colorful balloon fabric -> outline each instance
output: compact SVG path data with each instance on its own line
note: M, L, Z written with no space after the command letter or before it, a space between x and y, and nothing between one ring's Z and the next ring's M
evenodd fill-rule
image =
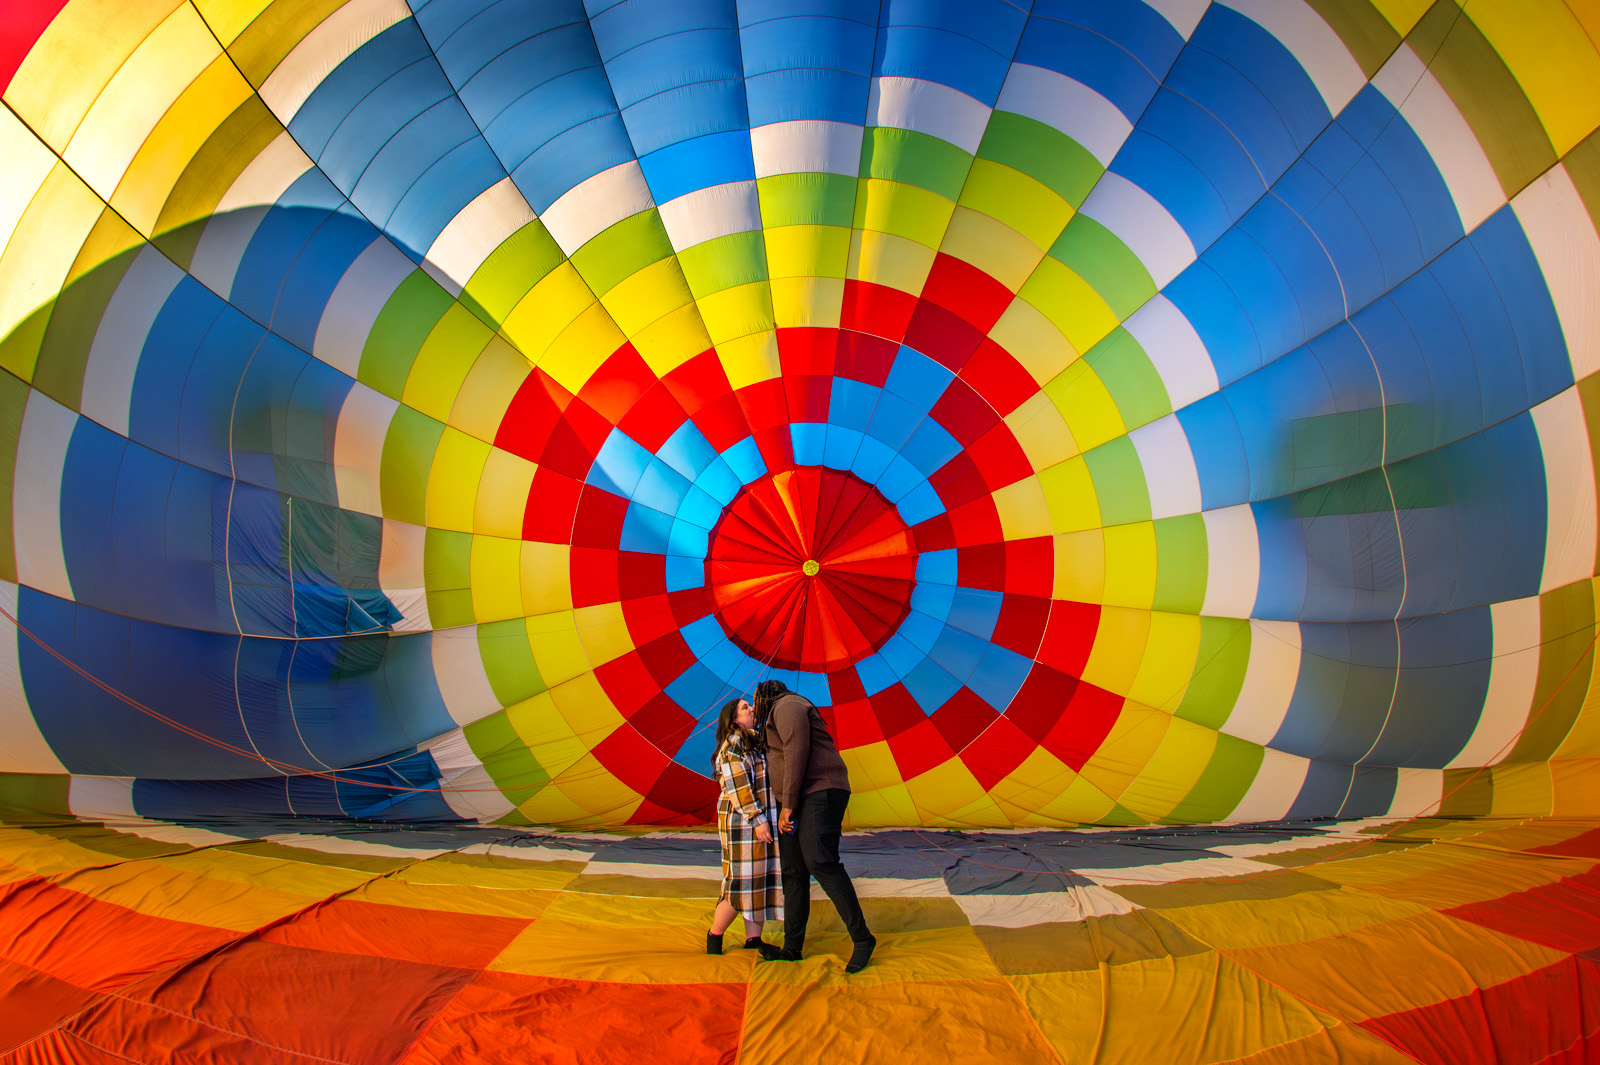
M0 9L0 693L0 996L0 1060L669 1060L626 1032L655 1016L686 1061L783 1058L797 1025L856 1011L812 1056L885 1059L1102 1060L1584 1060L1600 1027L1592 878L1600 813L1596 434L1600 432L1600 9L1570 0L89 0L25 0ZM828 952L786 971L690 956L710 898L713 730L718 706L774 676L822 707L853 782L847 845L886 942L867 979L847 984Z

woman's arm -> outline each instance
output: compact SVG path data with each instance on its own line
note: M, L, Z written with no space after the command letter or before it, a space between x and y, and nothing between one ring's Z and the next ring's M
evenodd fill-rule
M746 757L726 749L723 758L724 772L722 779L722 788L734 805L739 808L745 820L753 826L766 824L767 818L766 811L753 785L753 776Z

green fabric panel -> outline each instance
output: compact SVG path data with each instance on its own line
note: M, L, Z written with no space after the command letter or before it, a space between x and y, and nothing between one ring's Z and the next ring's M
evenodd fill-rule
M57 294L55 306L60 312L51 315L42 339L32 383L36 389L70 409L80 410L83 382L90 350L107 306L139 251L131 248L80 276Z
M1492 811L1493 793L1492 771L1483 769L1459 768L1444 770L1443 799L1437 816L1442 818L1459 817L1485 817Z
M474 623L471 584L471 534L449 530L431 528L426 531L424 555L424 577L431 626L436 630Z
M765 254L765 239L761 230L734 234L707 241L678 253L678 262L693 295L697 298L743 284L766 280L768 276Z
M924 188L954 202L959 196L973 157L957 146L925 133L874 126L864 137L859 177L891 180Z
M406 381L420 348L439 321L455 302L434 280L421 270L416 270L397 287L378 316L365 343L357 374L359 381L397 400L402 397Z
M8 373L0 373L0 498L6 502L0 509L0 578L13 582L18 580L15 557L13 495L15 483L17 450L24 413L30 390L27 384Z
M1149 823L1145 818L1133 813L1117 802L1108 813L1093 823L1097 825L1135 827L1141 827Z
M453 304L445 311L420 348L407 379L405 402L442 420L447 420L464 381L493 335L491 329L462 304Z
M1421 439L1421 423L1410 404L1395 404L1293 419L1289 426L1292 470L1296 487L1319 486L1354 473L1373 470L1381 464L1386 447L1397 454L1416 454L1432 449L1433 441Z
M484 766L486 771L512 803L521 804L531 798L551 779L528 749L525 741L512 725L507 712L501 711L466 726L463 731L469 745Z
M466 287L466 294L472 297L495 323L503 322L517 304L538 281L566 259L565 255L538 219L528 223L499 245L478 268Z
M1298 517L1304 518L1367 513L1382 513L1394 510L1448 506L1450 502L1449 483L1435 455L1431 452L1388 466L1386 477L1384 469L1375 469L1297 493L1295 499Z
M534 696L546 690L532 653L525 619L515 618L502 621L479 624L477 635L480 653L490 685L502 706L508 706Z
M0 774L0 823L16 825L34 825L56 821L72 821L69 803L70 776L63 774L8 774Z
M1150 520L1151 515L1148 491L1141 464L1132 441L1124 435L1093 449L1084 455L1098 499L1104 527Z
M1594 669L1596 615L1592 581L1580 581L1541 595L1541 651L1534 696L1527 726L1505 762L1547 762L1570 731L1582 709Z
M1171 413L1172 407L1163 381L1142 347L1123 327L1119 326L1091 348L1085 359L1109 392L1126 427L1135 428Z
M217 127L185 167L164 204L154 228L153 243L179 267L188 270L205 227L226 192L247 165L284 131L281 123L258 95L249 96Z
M619 283L640 270L673 254L673 249L657 212L650 209L621 220L597 235L571 256L572 263L597 297L602 296Z
M444 424L402 405L397 410L386 435L380 469L380 488L385 516L419 525L426 525L426 488L434 456L444 429Z
M1368 0L1308 0L1309 4L1338 35L1357 62L1368 79L1377 73L1399 45L1401 37L1394 27Z
M1198 513L1154 520L1153 524L1157 543L1157 579L1152 609L1187 614L1198 614L1204 602L1208 567L1208 547L1204 520Z
M1182 701L1174 715L1211 729L1219 729L1229 717L1241 691L1249 661L1252 635L1248 619L1202 617L1201 622L1201 638L1194 671Z
M1600 374L1594 374L1578 383L1577 387L1584 412L1586 427L1592 453L1600 453ZM1600 497L1600 466L1596 466L1594 473L1594 481L1597 497ZM1597 544L1595 564L1595 572L1600 572L1600 544Z
M1164 823L1181 824L1210 823L1218 821L1232 813L1249 789L1264 759L1264 747L1232 736L1219 733L1211 760L1187 797L1164 819Z
M765 177L756 180L763 227L769 229L790 225L809 224L849 227L854 214L858 180L852 176L823 173L798 173Z
M1600 130L1596 130L1571 149L1563 159L1564 167L1571 178L1583 201L1592 221L1600 228Z
M1013 167L1050 187L1076 208L1082 204L1104 171L1098 160L1085 148L1059 130L1023 115L997 110L992 115L978 149L978 156Z
M31 313L10 333L0 340L0 369L31 382L55 301L53 297Z
M1141 261L1122 241L1097 221L1079 213L1068 222L1049 254L1078 273L1099 293L1120 320L1128 317L1156 293L1156 285Z

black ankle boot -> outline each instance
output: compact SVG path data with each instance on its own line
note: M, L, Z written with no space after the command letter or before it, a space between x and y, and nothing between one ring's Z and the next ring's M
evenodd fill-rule
M723 952L722 935L712 933L708 931L706 938L706 953L709 955L721 955Z
M758 937L749 937L745 942L742 949L752 949L757 951L761 960L774 960L779 953L779 948L766 943Z
M851 956L845 967L845 973L850 974L858 972L866 967L877 944L877 939L869 934L867 939L855 942Z

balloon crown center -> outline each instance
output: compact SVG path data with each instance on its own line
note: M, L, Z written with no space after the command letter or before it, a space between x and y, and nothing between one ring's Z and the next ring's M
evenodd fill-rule
M819 562L814 559L807 559L802 566L802 572L807 576L816 576L820 571L821 567Z

